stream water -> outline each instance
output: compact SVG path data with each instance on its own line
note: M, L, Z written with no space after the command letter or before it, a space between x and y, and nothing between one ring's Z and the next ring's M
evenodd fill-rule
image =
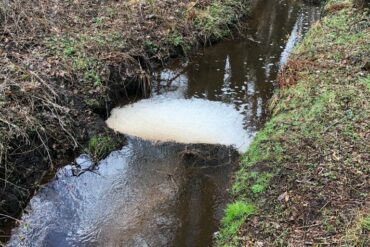
M121 150L113 152L99 164L97 170L84 172L77 177L75 170L90 167L91 161L83 154L73 163L59 170L55 178L47 184L32 198L19 226L13 230L8 246L201 246L211 246L213 236L216 231L225 206L232 173L239 158L238 152L244 152L254 135L268 118L266 107L275 87L275 81L279 68L285 63L292 48L301 38L312 22L319 18L319 9L296 1L258 0L253 4L251 18L246 22L247 30L238 38L207 48L192 56L189 60L176 62L167 67L155 72L155 80L151 98L114 109L106 124L114 129L128 135L128 143Z

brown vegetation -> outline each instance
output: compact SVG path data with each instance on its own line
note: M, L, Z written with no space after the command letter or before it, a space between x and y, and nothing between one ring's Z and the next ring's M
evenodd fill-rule
M171 57L189 52L195 45L216 40L230 33L230 28L238 23L239 18L246 14L246 0L240 0L161 1L113 0L79 0L69 1L47 0L0 0L0 7L0 199L0 225L7 219L17 214L24 206L33 188L36 188L41 176L54 164L58 164L58 160L64 160L83 148L87 140L97 135L111 135L98 115L106 117L113 103L123 95L146 93L150 90L150 74L151 68L165 62Z
M290 59L284 67L279 72L277 80L279 88L284 88L296 85L298 80L299 80L298 73L302 68L314 68L315 65L314 62L307 60L302 60L296 59L298 60L292 60Z
M345 8L351 8L352 6L353 5L349 2L344 2L340 3L332 4L326 7L325 9L327 14L330 14L341 10Z

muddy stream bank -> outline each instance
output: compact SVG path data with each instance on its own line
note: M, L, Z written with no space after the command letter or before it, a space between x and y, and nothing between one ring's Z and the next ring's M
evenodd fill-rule
M238 163L239 153L245 151L250 141L268 117L267 104L276 86L275 81L279 68L285 63L292 48L301 38L312 22L318 19L319 7L309 6L297 1L260 0L255 2L246 30L241 37L202 50L185 61L174 62L169 66L155 72L151 98L127 105L113 111L111 119L106 123L118 131L140 137L128 137L128 144L118 151L113 152L93 171L87 171L76 176L76 167L90 167L91 161L83 154L73 163L59 170L55 178L47 184L32 198L19 226L13 232L7 246L209 246L219 224L227 198L227 189L230 183L232 172ZM234 145L233 149L223 145Z

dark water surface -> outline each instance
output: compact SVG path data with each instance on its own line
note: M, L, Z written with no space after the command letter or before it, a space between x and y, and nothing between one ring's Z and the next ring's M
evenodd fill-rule
M86 156L82 156L76 160L75 165L69 165L59 171L55 179L47 184L31 201L19 227L14 230L8 246L172 246L204 247L211 245L213 235L217 230L227 198L227 189L230 184L230 176L239 157L235 150L227 147L214 145L164 143L146 141L136 138L129 138L128 144L119 151L113 152L101 163L96 171L74 176L76 167L87 167L92 164ZM250 140L268 118L266 107L275 87L276 76L281 65L285 63L292 48L301 38L312 22L318 19L319 8L304 5L296 1L258 0L253 6L251 19L246 22L247 29L240 38L222 43L205 49L191 57L187 62L178 62L155 73L155 81L151 100L178 100L198 98L206 100L224 102L234 107L244 118L244 128ZM161 128L161 112L156 112L150 119L153 127ZM187 133L198 127L189 124ZM187 131L185 127L180 131Z
M303 5L300 1L258 0L253 6L252 16L246 23L247 31L243 32L241 37L235 40L225 41L208 48L192 57L190 62L174 64L156 73L156 83L155 94L159 94L166 90L177 90L186 98L202 98L214 101L220 101L232 104L246 117L245 126L248 130L257 131L266 120L267 102L271 97L275 88L275 80L280 67L285 63L294 45L301 40L302 36L308 29L313 22L319 19L319 7Z

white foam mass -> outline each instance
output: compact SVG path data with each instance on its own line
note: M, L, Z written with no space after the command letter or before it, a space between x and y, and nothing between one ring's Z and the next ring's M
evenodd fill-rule
M251 138L243 127L243 116L230 105L224 103L211 101L200 99L177 99L151 98L119 108L113 109L110 117L106 122L108 126L116 131L148 140L155 141L172 141L180 143L200 143L213 144L232 145L241 152L246 151Z

